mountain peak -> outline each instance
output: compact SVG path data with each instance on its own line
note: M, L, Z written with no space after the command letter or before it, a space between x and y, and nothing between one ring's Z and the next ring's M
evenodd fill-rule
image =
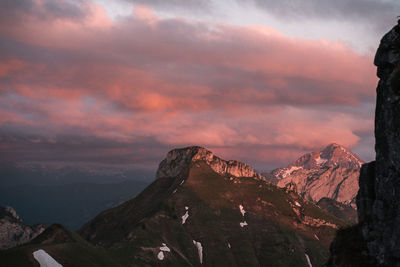
M8 206L4 207L0 206L0 250L9 248L17 246L28 242L45 230L45 226L41 224L31 226L22 221L22 220L13 208Z
M305 154L286 167L277 169L272 173L276 178L278 186L283 187L292 182L296 184L299 192L307 198L317 202L323 197L328 197L343 203L354 205L355 197L358 190L358 179L360 168L363 162L359 157L346 148L336 143L332 143L322 149Z
M306 154L302 156L296 161L289 165L289 167L300 167L306 169L311 169L321 167L341 167L355 169L360 169L362 164L365 163L360 158L348 149L336 143L332 143L327 146L321 150L317 150Z
M13 208L9 206L5 206L5 207L0 206L0 219L2 219L8 217L13 219L14 220L21 221L21 220L17 213Z
M189 166L190 163L198 161L204 161L216 172L221 174L234 176L237 177L251 177L262 178L262 176L256 173L254 169L247 164L234 160L226 161L216 156L208 149L198 146L191 146L189 147L174 149L168 152L166 158L161 162L157 171L156 178L173 177L178 175L185 167Z

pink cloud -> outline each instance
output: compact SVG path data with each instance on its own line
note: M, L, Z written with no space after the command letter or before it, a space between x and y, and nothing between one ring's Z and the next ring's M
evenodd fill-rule
M371 121L356 113L342 113L337 106L356 108L360 103L373 100L376 81L371 55L361 55L341 43L324 40L304 40L288 37L271 28L260 26L241 27L228 25L157 17L149 8L142 6L135 8L132 15L117 22L110 20L101 6L85 1L83 16L78 18L46 19L27 13L21 15L23 19L11 19L3 21L0 31L1 36L24 47L24 53L12 49L0 53L0 97L5 103L10 95L18 95L18 100L39 111L33 118L27 109L15 105L0 109L4 116L0 122L3 126L9 122L24 123L38 127L45 125L48 132L55 135L68 131L131 142L143 137L150 137L167 146L204 145L225 154L233 152L253 160L261 158L265 161L284 160L300 151L321 147L334 141L347 146L355 146L361 138L355 133L363 128L373 129ZM244 147L253 147L250 152L239 152Z

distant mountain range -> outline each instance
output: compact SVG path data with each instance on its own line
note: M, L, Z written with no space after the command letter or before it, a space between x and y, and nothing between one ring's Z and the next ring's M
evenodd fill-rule
M85 266L308 266L321 266L329 256L328 247L337 229L349 225L349 220L339 219L347 216L345 212L333 214L338 211L343 211L345 205L335 201L319 199L321 207L316 204L316 200L303 193L302 189L292 181L280 188L272 184L246 164L235 161L225 161L206 149L199 147L190 147L170 151L161 163L157 172L157 179L135 198L131 199L116 207L104 211L86 224L78 231L79 236L60 225L54 225L26 245L0 252L0 262L6 262L8 266L23 266L36 261L35 256L50 257L64 266L78 266L80 260L85 261ZM320 151L319 160L315 153L292 165L288 166L287 171L294 166L308 171L318 168L352 168L356 163L347 152L340 155L336 152L342 149L335 146L327 151ZM288 176L281 175L285 172L275 170L274 176L280 182ZM299 169L287 174L293 176ZM350 162L345 165L345 156Z

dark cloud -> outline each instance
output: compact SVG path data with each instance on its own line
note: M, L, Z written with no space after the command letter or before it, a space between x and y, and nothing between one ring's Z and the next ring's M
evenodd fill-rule
M87 15L88 0L60 0L56 1L48 0L39 1L29 0L5 0L0 2L0 21L3 23L14 21L20 22L25 20L29 17L41 20L70 19L81 19Z
M151 137L141 137L129 142L123 142L106 138L102 138L91 135L46 135L30 134L20 131L26 126L22 125L3 125L0 130L0 164L11 162L40 162L43 164L50 164L60 162L67 164L93 164L116 165L128 167L145 167L152 166L154 169L165 155L169 148Z
M271 14L276 16L281 19L294 23L298 21L313 19L326 20L337 20L360 21L364 23L366 28L369 27L381 31L387 31L389 27L393 25L400 9L400 2L396 0L391 0L387 1L383 0L339 0L335 1L327 0L310 0L306 1L300 0L283 0L279 1L269 0L253 0L256 5Z

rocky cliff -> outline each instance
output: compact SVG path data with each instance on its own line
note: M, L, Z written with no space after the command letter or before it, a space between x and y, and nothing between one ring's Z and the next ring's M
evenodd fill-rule
M375 57L374 63L377 67L377 74L380 79L377 90L377 99L375 119L376 157L376 162L364 167L360 180L360 191L357 198L363 236L367 243L369 253L380 264L385 264L391 266L400 266L400 167L400 121L399 117L400 109L400 26L397 25L383 37Z
M377 67L377 74L380 79L377 89L377 97L375 119L376 161L363 165L359 179L360 189L357 196L359 223L356 227L339 232L331 247L331 258L327 266L400 266L400 137L400 121L399 117L400 111L400 22L383 37L375 57L374 63Z
M234 160L225 161L216 156L210 151L204 148L196 146L195 146L171 150L167 155L165 159L160 163L157 173L156 178L170 177L174 177L177 175L186 167L192 162L200 161L204 161L216 172L223 175L228 175L236 177L253 177L263 179L263 178L260 174L256 173L254 169L248 165L244 163Z
M10 207L0 207L0 249L5 249L13 247L25 243L29 241L38 235L45 230L45 226L40 224L32 226L25 224L19 217L14 209Z
M272 174L276 177L278 187L284 187L289 183L295 183L298 193L307 199L312 201L317 202L326 197L333 199L343 204L352 205L355 209L355 198L359 189L358 182L360 168L363 162L359 157L343 146L333 143L324 148L324 149L305 154L297 160L286 167L274 170Z

